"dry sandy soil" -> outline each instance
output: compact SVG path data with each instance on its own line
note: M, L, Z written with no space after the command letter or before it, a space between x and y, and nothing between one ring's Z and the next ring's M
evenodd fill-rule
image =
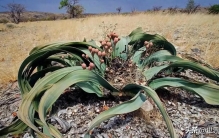
M215 67L219 67L219 54L219 15L195 14L190 15L186 14L177 14L173 15L167 14L140 13L142 14L124 15L109 15L89 17L80 19L61 20L53 21L44 21L20 23L19 25L9 24L0 24L0 51L1 49L0 58L0 84L4 84L16 80L18 70L21 63L28 55L28 52L34 47L38 45L42 45L53 42L70 40L75 41L81 41L85 38L88 39L101 40L106 33L115 29L118 34L124 36L128 35L132 30L138 27L142 27L145 32L153 34L157 33L162 35L181 50L184 50L189 53L192 48L198 48L202 50L201 56L206 61Z
M215 67L219 67L219 22L219 15L195 14L190 15L184 14L177 14L173 15L167 14L155 14L149 13L147 14L119 15L109 15L89 17L81 19L77 19L53 21L45 21L20 23L19 25L11 24L0 24L0 87L1 91L1 84L8 84L9 81L15 81L17 78L17 72L22 61L27 57L30 50L36 46L59 41L81 41L85 38L88 39L101 40L108 32L113 31L117 32L120 36L128 35L132 30L138 27L142 27L145 32L152 34L158 34L162 35L175 45L179 51L184 51L191 54L191 49L197 48L202 51L199 58L203 58L208 63ZM161 97L163 97L166 108L176 129L178 134L184 134L182 131L195 122L195 125L200 124L200 122L209 123L213 117L213 122L217 122L219 114L218 110L218 106L214 108L209 106L202 100L192 95L186 95L185 92L180 90L176 95L172 97L167 93L162 93ZM14 83L15 85L10 86L11 91L4 91L12 95L12 97L2 94L2 103L1 109L2 111L0 119L4 121L10 121L12 112L16 112L18 103L21 98L19 95L20 93L16 83ZM158 125L154 126L141 124L143 126L151 126L150 130L155 130L162 136L168 134L164 123L157 114L157 110L152 116L156 119L154 120L150 118L150 122ZM73 99L59 99L66 104L66 101L76 101ZM132 126L142 122L138 120L133 122ZM80 121L83 119L77 118L74 119ZM151 135L152 135L151 131L146 133ZM89 100L94 99L89 96ZM127 133L120 130L123 134ZM115 130L109 130L110 131L116 132ZM83 110L82 114L86 114ZM81 117L80 113L77 117ZM67 98L72 97L68 95ZM84 100L89 103L90 101ZM73 128L69 133L74 130ZM180 102L175 102L176 100ZM132 127L137 129L137 127Z

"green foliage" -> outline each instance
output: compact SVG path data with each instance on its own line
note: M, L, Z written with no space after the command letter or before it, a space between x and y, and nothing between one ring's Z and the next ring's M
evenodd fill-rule
M64 7L68 6L69 3L68 0L62 0L60 3L60 5L59 9L63 8Z
M188 2L186 6L186 10L191 10L195 7L195 3L194 0L188 0Z
M101 124L99 123L101 123L107 119L108 119L119 114L123 114L131 112L136 110L142 106L142 105L146 100L146 96L138 91L136 91L137 94L130 100L123 103L108 110L104 112L103 112L91 122L90 127L89 127L85 136L85 138L87 137L89 138L89 131L90 131L95 127L99 125ZM130 90L129 86L126 86L124 89ZM127 108L128 107L130 108Z
M78 17L82 15L84 11L84 7L80 5L78 5L79 1L77 0L62 0L60 3L59 9L62 9L64 6L67 10L67 12L70 16L72 18Z
M157 34L153 35L145 33L141 28L137 28L128 35L120 37L115 33L111 32L107 35L108 39L101 41L101 47L97 46L96 42L92 40L88 42L85 38L83 42L64 42L54 43L42 46L37 46L30 51L29 55L23 62L20 67L18 74L18 82L22 95L22 99L18 113L19 118L9 126L0 130L0 136L5 136L10 133L13 134L19 133L28 128L35 131L38 137L62 137L61 133L53 126L47 122L47 117L53 105L66 88L71 87L81 88L84 92L96 94L99 97L104 97L103 88L108 89L112 96L119 96L120 91L133 98L99 114L90 124L84 138L90 137L90 131L104 121L116 115L132 112L140 108L145 101L150 97L152 98L159 109L167 125L171 138L177 137L171 121L164 107L155 90L164 87L178 87L194 93L203 98L208 104L219 105L219 86L214 84L200 82L186 78L178 78L167 75L178 73L188 69L198 72L215 81L219 81L219 72L191 61L185 60L177 56L175 47L163 37ZM124 63L129 62L131 66L136 66L142 70L142 76L146 78L148 86L143 86L135 84L126 84L123 88L119 89L113 86L105 77L107 74L107 68L112 66L116 59L120 59ZM165 76L160 78L158 74L165 74ZM59 66L52 65L54 61ZM42 131L37 127L43 127ZM64 6L66 1L62 1Z
M9 133L13 135L14 134L19 134L23 132L24 130L28 128L28 127L25 123L20 120L18 120L17 116L16 119L15 117L16 121L14 121L11 125L4 128L0 130L1 134L0 132L0 137L3 136L5 136Z
M16 24L12 23L7 23L5 24L7 28L12 29L16 27Z
M56 20L56 16L54 15L48 15L45 20L49 20L47 21L52 20Z
M0 23L4 23L5 24L9 22L10 21L4 18L2 19L0 19Z
M185 10L186 10L186 12L190 14L196 12L197 8L201 6L200 5L196 5L194 0L188 0Z
M208 10L210 14L219 14L219 4L214 4L216 5L212 5Z
M84 11L84 7L80 5L73 5L75 6L70 6L68 10L67 9L67 13L71 15L72 18L78 17L82 15Z
M183 88L184 89L194 93L198 95L203 98L206 102L207 103L213 105L218 105L219 103L219 86L214 84L209 83L209 84L199 82L195 82L187 80L186 80L179 78L169 77L165 77L167 78L162 78L153 80L149 85L151 88L156 89L168 86L175 87Z

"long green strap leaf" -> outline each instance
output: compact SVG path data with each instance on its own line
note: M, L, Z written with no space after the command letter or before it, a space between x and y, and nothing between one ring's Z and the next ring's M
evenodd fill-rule
M49 127L49 132L56 138L62 138L62 135L53 125L49 124L48 123ZM42 127L45 125L38 119L34 119L36 120L34 121Z
M12 134L19 134L23 133L24 130L28 128L28 126L20 120L18 119L11 124L11 125L4 128L0 130L0 137L6 137L6 135L10 134L14 135Z
M97 85L100 85L112 91L118 91L117 89L112 86L103 78L97 74L91 71L87 70L75 70L77 71L72 71L72 72L68 74L55 84L49 89L45 92L40 101L38 112L39 112L39 116L41 121L46 125L45 117L48 110L55 102L65 89L70 86L79 82L85 82L83 81L90 82L91 82Z
M164 69L168 69L172 67L181 67L185 69L190 69L198 72L206 76L206 77L210 77L209 78L214 80L219 81L219 72L216 71L208 68L197 63L185 60L181 61L178 61L171 64L166 68Z
M128 36L131 37L137 34L142 33L143 33L143 31L141 27L139 27L137 28L131 32Z
M168 67L168 65L160 65L162 66L157 66L150 68L149 69L144 71L143 74L146 78L148 80L152 79L151 78L162 70ZM156 61L159 62L166 61L173 62L180 61L184 60L176 56L170 55L163 55L165 56L160 56L159 59L158 57Z
M168 56L172 55L168 52L170 51L165 50L161 50L159 51L158 51L154 53L148 57L144 59L140 62L139 68L143 69L146 65L147 66L156 61L161 61L162 60L164 56Z
M168 66L169 65L163 65L161 66L157 66L150 68L147 70L143 72L143 74L147 80L149 80L155 75L160 72L160 71Z
M34 124L34 114L35 112L34 107L34 103L31 101L34 101L34 98L38 97L40 95L46 90L43 89L55 83L58 81L66 75L71 72L75 70L81 69L82 68L77 66L75 67L70 67L61 69L53 72L44 77L36 83L34 87L31 90L31 91L24 96L21 103L18 114L19 118L26 124L34 130L41 136L45 135L43 134L42 134ZM30 110L27 110L28 109Z
M140 90L144 90L144 92L150 96L153 100L159 109L165 121L170 134L171 138L176 138L177 136L174 129L173 125L164 107L161 101L160 100L160 99L155 91L149 87L137 85L138 84L128 84L128 85L124 87L122 91L126 92L130 92L138 90L138 91Z
M93 93L97 94L98 97L103 97L103 93L100 88L100 86L99 88L97 84L96 86L93 82L80 82L76 84L78 86L84 91L88 93Z
M49 67L44 69L37 72L32 75L31 76L29 80L29 82L31 85L32 87L36 82L36 81L45 76L48 72L52 72L56 70L60 69L63 67L55 66L51 66L53 67Z
M159 47L169 51L172 55L176 55L176 50L174 46L170 43L163 37L162 36L157 34L153 35L144 33L137 33L133 35L132 34L131 41L128 43L131 45L133 45L135 46L133 47L135 51L136 50L142 47L143 47L144 41L151 41L155 44L154 45L160 46ZM134 45L136 43L139 42L140 42L141 47L135 47L137 45Z
M120 40L116 43L115 48L115 55L116 57L120 57L124 60L126 60L128 56L127 53L128 55L128 44L130 40L129 37L120 37Z
M146 47L143 47L141 48L136 51L135 52L133 56L131 58L132 61L138 65L140 64L140 62L142 54L143 53L146 51Z
M154 89L156 89L168 86L173 87L177 87L182 88L199 95L200 96L206 101L206 103L213 105L219 105L219 86L212 84L203 83L199 82L194 82L178 78L168 77L164 78L156 79L149 84L150 87Z
M47 45L46 48L40 49L42 50L37 50L37 52L33 52L29 57L25 59L21 66L19 70L18 76L19 84L22 93L26 93L28 92L24 91L24 87L20 81L26 77L30 76L30 75L34 69L33 65L34 63L35 67L39 65L36 64L40 63L42 63L38 61L42 61L49 57L51 55L61 52L69 52L75 55L76 56L81 56L84 51L82 50L84 50L88 51L88 47L87 44L83 43L76 43L76 42L72 44L74 44L77 46L75 46L69 45L69 43L65 43L60 45L53 46L55 45L51 44L52 46ZM99 63L97 67L98 69L102 71L102 75L105 70L104 62L101 66L100 68L100 62L98 57L98 60L95 56L95 64ZM29 74L27 74L25 75L21 73L25 72ZM24 68L26 67L27 65L27 67L24 72ZM91 60L93 60L92 57ZM98 49L100 49L99 47ZM70 43L71 44L73 43Z
M30 55L34 54L39 52L46 51L52 48L60 48L65 46L69 46L77 48L81 47L88 48L88 46L91 46L96 48L100 50L101 50L96 44L89 42L75 42L69 41L67 42L58 42L54 43L41 46L38 46L31 50Z
M112 117L117 115L122 114L128 113L136 110L139 109L146 100L146 96L143 94L139 92L132 98L132 99L116 106L109 109L101 113L94 119L92 121L90 124L90 125L84 137L85 138L90 138L89 132L95 127L101 123L102 122Z

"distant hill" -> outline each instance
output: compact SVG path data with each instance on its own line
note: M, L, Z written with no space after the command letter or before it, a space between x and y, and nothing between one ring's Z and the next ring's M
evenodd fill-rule
M60 20L67 19L69 18L68 14L60 14L54 13L42 12L30 11L26 11L28 12L23 13L21 21L23 22L34 21L51 20ZM176 8L178 9L172 9L172 11L169 7L168 9L162 9L155 12L168 13L181 13L185 12L184 9ZM10 22L9 12L0 12L0 23L5 23ZM97 16L104 15L108 15L117 14L119 13L104 13L96 14L90 13L86 13L81 16L84 17L99 15ZM206 13L208 12L208 8L206 7L201 7L197 9L198 14L199 13ZM152 10L142 11L136 11L132 13L141 13L150 12L154 12L153 9ZM129 13L120 13L123 14L132 14L131 12Z
M53 13L43 12L27 11L28 12L24 12L22 15L22 19L20 20L25 22L30 21L34 21L49 20L55 20L64 19L68 18L68 15L66 14L59 14ZM0 23L2 20L6 20L10 22L10 19L9 12L0 12Z

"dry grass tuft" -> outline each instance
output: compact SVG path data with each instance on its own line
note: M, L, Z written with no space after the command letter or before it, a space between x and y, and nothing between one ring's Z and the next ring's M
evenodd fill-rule
M186 15L188 14L177 14L173 15L165 14L145 14L130 15L110 15L90 17L81 19L64 20L56 21L49 21L31 22L21 23L14 28L7 28L5 24L0 24L0 47L1 51L0 58L0 84L15 80L17 79L17 72L22 61L28 56L28 52L35 46L53 42L70 40L75 41L82 41L85 37L88 41L90 39L101 40L104 34L110 26L116 26L115 31L121 36L129 34L134 28L141 27L148 33L154 34L157 33L162 35L178 47L189 52L191 48L199 48L203 51L202 56L207 62L216 67L219 66L218 58L219 48L219 28L218 24L219 16L214 15L198 14Z

